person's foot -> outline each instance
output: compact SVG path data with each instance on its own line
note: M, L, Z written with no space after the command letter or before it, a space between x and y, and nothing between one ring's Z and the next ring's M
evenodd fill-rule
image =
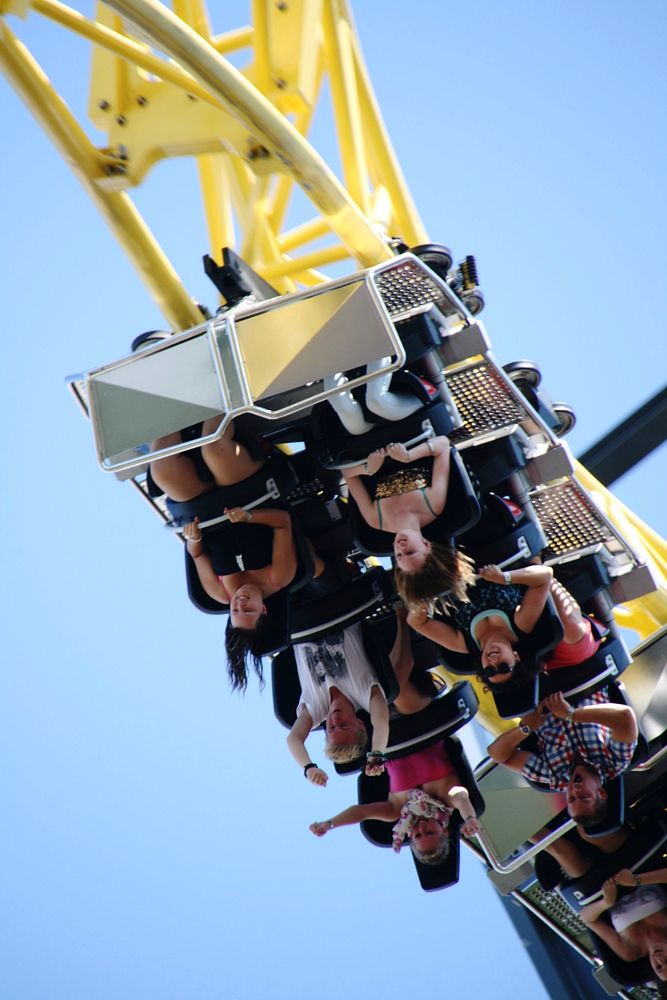
M362 407L354 398L350 391L342 391L331 397L328 401L338 416L346 431L352 435L360 435L366 433L372 429L373 425L367 422L364 416ZM338 373L338 374L326 377L324 381L324 388L329 389L345 385L349 381L345 375Z
M389 421L400 421L422 408L422 402L413 395L392 393L389 389L393 372L389 372L379 376L366 386L366 405L369 411ZM391 359L385 358L367 365L367 373L370 374L387 366Z

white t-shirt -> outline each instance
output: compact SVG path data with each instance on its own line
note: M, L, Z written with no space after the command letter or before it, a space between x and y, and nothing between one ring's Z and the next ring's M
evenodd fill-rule
M312 728L317 728L325 719L330 706L329 688L334 686L350 699L356 709L362 708L368 711L373 686L378 686L383 695L382 689L367 657L363 645L360 625L356 624L316 642L298 644L294 646L294 651L302 693L297 709L297 717L306 707L312 719Z
M619 933L631 925L667 907L667 895L662 885L647 885L639 887L614 904L610 911L613 928Z

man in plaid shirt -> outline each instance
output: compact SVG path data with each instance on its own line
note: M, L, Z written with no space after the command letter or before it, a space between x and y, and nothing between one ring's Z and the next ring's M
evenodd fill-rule
M543 700L536 710L523 718L520 725L497 738L488 748L489 755L499 763L552 790L567 790L568 813L575 822L588 823L599 821L605 811L607 795L603 785L629 768L638 737L637 721L633 710L628 706L608 703L605 691L599 691L575 706L570 705L559 691ZM518 748L520 743L532 732L536 733L538 746L536 754Z

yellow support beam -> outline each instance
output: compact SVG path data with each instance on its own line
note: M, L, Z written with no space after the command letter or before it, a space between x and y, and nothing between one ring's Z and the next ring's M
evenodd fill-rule
M292 175L319 211L329 220L331 227L363 266L369 266L392 256L390 248L378 234L324 161L284 117L200 36L155 0L110 0L109 6L134 24L180 65L186 68L200 83L221 100L231 115L241 122Z
M127 195L107 190L100 183L107 175L109 164L88 139L37 63L4 22L0 20L0 67L73 171L104 218L163 312L172 329L183 331L201 321L201 312L187 294L177 274Z

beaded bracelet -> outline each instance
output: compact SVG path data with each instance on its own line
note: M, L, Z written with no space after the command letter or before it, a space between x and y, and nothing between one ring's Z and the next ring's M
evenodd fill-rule
M366 753L366 759L368 760L375 759L379 759L384 762L385 762L387 758L383 752L378 750L376 751L371 750Z

